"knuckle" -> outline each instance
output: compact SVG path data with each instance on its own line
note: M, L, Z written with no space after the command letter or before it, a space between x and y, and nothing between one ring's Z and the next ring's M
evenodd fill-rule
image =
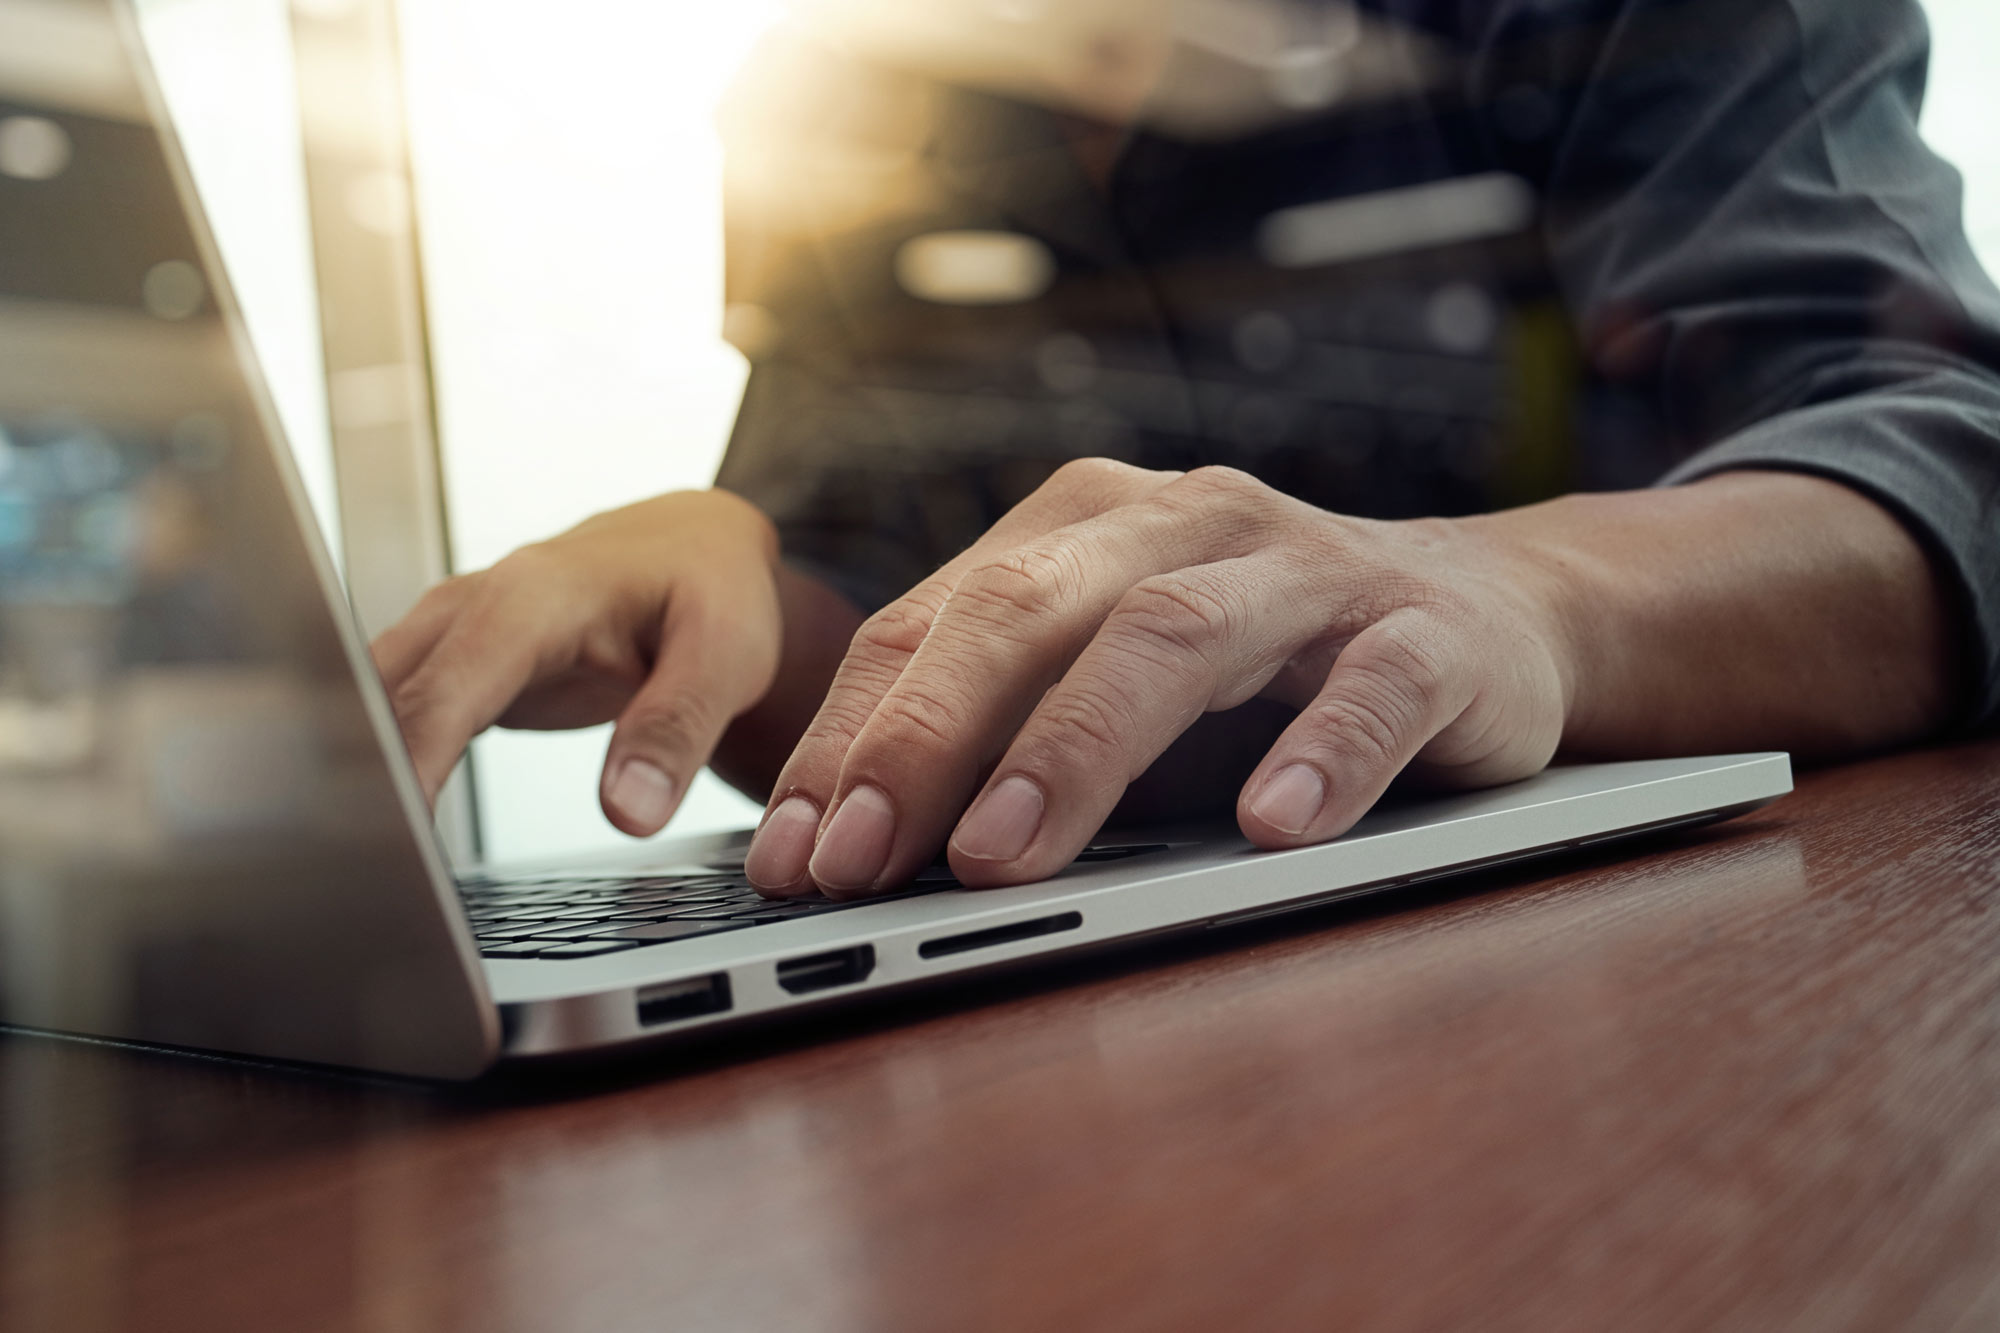
M960 701L943 691L922 683L904 682L886 699L868 724L866 738L892 752L914 746L923 748L952 747L961 742L966 711Z
M846 710L858 710L864 720L867 711L900 677L907 655L876 650L852 649L836 670L834 679L822 707L830 718Z
M1409 697L1416 703L1427 703L1440 697L1448 686L1448 671L1444 658L1430 636L1420 633L1410 624L1382 623L1369 641L1368 650L1352 665L1359 670L1382 678L1385 688Z
M1062 520L1105 510L1146 489L1160 474L1107 458L1089 457L1069 461L1058 467L1021 507L1023 511Z
M1383 623L1341 657L1336 667L1338 687L1312 706L1321 727L1348 745L1361 748L1368 758L1394 763L1428 737L1422 732L1450 688L1451 680L1447 664L1434 644L1410 625Z
M547 543L538 542L522 546L506 554L487 571L485 581L529 579L535 578L561 560Z
M441 727L451 715L458 692L435 671L425 670L414 674L396 686L392 692L390 700L393 711L405 731L427 731Z
M645 703L627 725L628 739L638 747L658 753L679 756L692 756L706 751L713 737L722 727L715 704L701 696L684 693Z
M1044 620L1059 616L1068 602L1078 574L1075 561L1059 547L1020 547L972 570L961 580L944 612L974 615L982 620Z
M797 748L800 753L839 752L848 747L868 721L869 715L867 708L853 701L830 699L803 734Z
M1113 612L1109 627L1119 634L1158 645L1173 653L1206 657L1216 642L1225 639L1235 631L1239 617L1224 598L1196 581L1178 574L1148 578L1126 592Z
M1212 465L1191 470L1154 494L1146 502L1189 530L1206 531L1236 547L1263 545L1285 530L1301 506L1247 473L1226 466Z
M909 598L903 598L884 607L868 617L856 631L850 646L850 655L875 660L899 660L915 653L929 633L934 617L930 611Z
M479 577L476 585L470 590L474 605L489 608L531 599L539 605L564 605L585 590L571 585L575 580L574 567L561 551L546 543L536 543L512 551Z
M1123 750L1123 737L1133 734L1133 720L1128 706L1113 692L1086 682L1068 686L1049 700L1036 739L1037 756L1052 767L1064 768L1087 764Z
M1271 494L1268 488L1247 472L1223 465L1207 465L1192 470L1174 484L1174 489L1202 501L1240 501L1264 498Z
M1393 764L1401 757L1400 726L1393 705L1367 691L1356 691L1316 701L1312 710L1317 729L1342 749L1358 753L1365 761L1379 765Z
M418 611L447 611L460 604L479 590L486 576L481 572L454 576L443 580L426 590L419 599L414 609Z
M1057 468L1045 485L1067 490L1099 491L1111 486L1122 486L1144 476L1144 470L1112 459L1100 457L1087 457L1068 461Z

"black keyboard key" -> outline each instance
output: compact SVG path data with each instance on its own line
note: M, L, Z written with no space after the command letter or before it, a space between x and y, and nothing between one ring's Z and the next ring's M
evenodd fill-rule
M481 942L479 950L481 957L496 958L528 958L537 956L545 946L531 943L498 942L490 944Z
M599 939L595 940L556 944L541 949L538 956L542 958L582 958L620 951L638 946L632 942Z
M594 937L598 939L628 940L651 943L680 939L732 928L739 923L716 920L670 920L661 922L631 926L623 926Z
M565 922L522 933L521 938L526 938L557 941L587 938L614 924L606 920Z

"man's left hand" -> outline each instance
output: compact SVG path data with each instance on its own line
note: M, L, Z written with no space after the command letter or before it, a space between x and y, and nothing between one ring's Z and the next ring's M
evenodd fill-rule
M1445 785L1491 785L1540 771L1562 740L1574 673L1560 569L1476 520L1366 521L1316 509L1229 468L1165 474L1092 459L1066 466L973 547L861 627L819 713L782 772L747 863L748 876L769 895L865 896L903 883L946 844L953 873L971 887L1028 882L1054 873L1085 847L1126 790L1198 717L1264 696L1299 710L1238 794L1239 826L1256 845L1277 849L1328 840L1353 825L1406 765Z

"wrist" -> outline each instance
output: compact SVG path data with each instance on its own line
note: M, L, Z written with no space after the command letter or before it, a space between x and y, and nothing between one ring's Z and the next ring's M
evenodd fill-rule
M1614 603L1602 563L1574 539L1574 530L1590 521L1589 496L1567 496L1529 507L1459 520L1484 544L1483 561L1513 605L1522 630L1546 650L1561 693L1563 745L1591 731L1602 685L1619 650L1619 630L1608 610Z

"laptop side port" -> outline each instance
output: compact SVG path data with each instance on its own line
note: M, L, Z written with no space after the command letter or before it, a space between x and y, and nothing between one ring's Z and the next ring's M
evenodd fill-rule
M863 945L784 960L776 964L776 978L782 989L793 994L801 994L859 983L872 973L875 963L874 946Z
M1079 928L1083 920L1081 913L1073 911L970 932L923 941L918 950L920 957L927 959L1015 942Z
M641 1026L655 1026L728 1011L732 1005L732 995L728 973L724 972L643 987L638 992L637 1003L638 1019Z

